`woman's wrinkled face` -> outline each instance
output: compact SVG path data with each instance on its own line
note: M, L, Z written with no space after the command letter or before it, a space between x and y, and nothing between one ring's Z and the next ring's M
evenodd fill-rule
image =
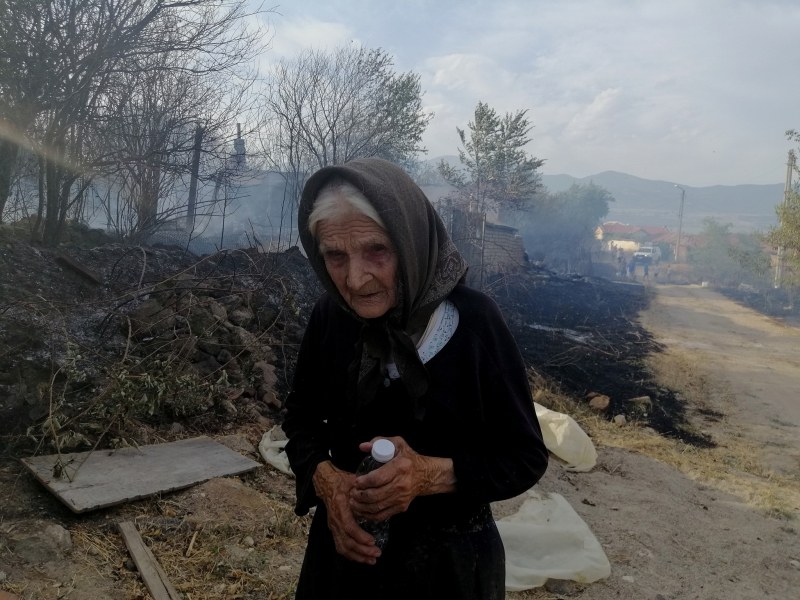
M371 219L359 213L354 213L342 219L320 221L317 227L316 234L327 271L340 294L357 315L366 319L381 317L397 304L397 274L398 256L386 231Z

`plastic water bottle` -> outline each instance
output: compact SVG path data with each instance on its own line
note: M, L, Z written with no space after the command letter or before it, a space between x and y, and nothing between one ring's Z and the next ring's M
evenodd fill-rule
M362 475L374 470L382 466L394 457L395 453L395 446L390 440L384 439L379 439L374 442L371 450L371 454L364 458L356 471L356 475ZM389 519L382 521L371 521L359 517L358 522L360 527L369 533L375 538L375 542L378 547L383 550L388 540L389 530Z

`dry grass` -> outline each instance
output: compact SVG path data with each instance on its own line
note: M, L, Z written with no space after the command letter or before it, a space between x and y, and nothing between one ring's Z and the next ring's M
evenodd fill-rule
M237 599L262 599L280 600L292 598L305 546L308 519L295 516L289 503L266 493L251 495L248 487L230 488L223 486L215 497L211 492L205 497L208 507L197 506L190 499L160 507L161 517L144 516L136 521L143 538L172 579L173 584L186 600ZM260 486L256 479L252 484ZM233 498L228 505L227 498Z
M185 600L287 600L293 597L305 546L310 518L294 516L292 503L286 498L288 488L276 488L279 477L265 470L242 481L227 479L213 480L195 489L160 499L146 500L119 507L105 519L80 522L70 527L73 543L72 561L76 578L106 583L113 580L116 593L127 599L143 600L150 597L132 562L116 523L125 520L134 522L144 542L167 574L171 583ZM41 587L8 588L27 600L50 598Z

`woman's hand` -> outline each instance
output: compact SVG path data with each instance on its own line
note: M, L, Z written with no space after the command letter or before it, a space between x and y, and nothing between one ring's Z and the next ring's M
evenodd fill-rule
M349 506L355 514L369 520L380 521L407 510L412 501L418 496L453 492L457 488L452 459L426 456L417 453L400 437L390 437L396 448L395 457L380 468L356 478L349 492ZM370 452L374 440L359 445L361 451Z
M359 527L349 503L349 497L355 481L355 475L351 473L337 469L329 460L318 464L313 477L313 482L317 495L324 501L327 511L327 521L334 540L337 552L349 560L367 564L374 564L381 553L380 549L375 546L374 540L371 535Z

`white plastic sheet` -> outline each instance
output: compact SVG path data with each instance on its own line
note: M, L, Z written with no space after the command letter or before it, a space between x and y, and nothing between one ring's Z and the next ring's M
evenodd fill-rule
M545 444L548 450L557 457L566 463L565 468L572 471L584 472L589 471L596 465L597 453L594 445L589 437L569 415L553 411L537 403L534 403L536 412L542 431Z
M516 513L496 521L506 552L506 590L519 591L541 586L549 579L573 580L582 583L590 583L609 576L611 571L610 564L601 546L586 524L563 497L554 493L547 494L529 490L525 501Z
M258 446L259 452L265 461L287 475L294 476L289 464L288 458L284 450L287 441L286 436L279 424L275 426L264 434Z

